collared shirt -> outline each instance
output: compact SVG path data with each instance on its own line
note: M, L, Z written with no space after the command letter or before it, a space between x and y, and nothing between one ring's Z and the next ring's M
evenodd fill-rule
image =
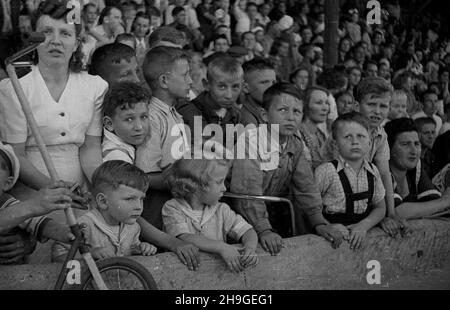
M122 160L131 164L134 164L135 154L135 150L134 146L126 143L116 135L108 130L104 129L104 136L102 144L102 152L103 162L114 160Z
M145 172L160 172L166 168L190 150L190 146L188 142L182 116L172 107L155 97L152 97L149 106L149 114L150 130L149 135L144 143L137 147L135 164Z
M354 214L361 214L365 212L370 202L375 204L383 200L385 196L385 190L378 170L375 165L370 165L368 161L364 160L363 164L359 172L354 171L352 167L339 155L337 168L330 162L321 164L315 171L315 179L321 193L325 212L330 214L337 213L346 213L346 199L344 189L338 174L343 169L352 188L353 193L360 193L368 191L369 188L367 178L367 173L374 175L374 191L372 199L369 203L368 199L360 200L354 202Z
M250 95L246 94L246 95L242 97L243 105L241 109L241 121L244 126L248 124L253 124L257 126L267 123L267 118L265 114L265 109L254 100Z
M78 222L81 224L85 224L86 227L82 229L87 245L91 248L102 248L111 250L116 256L128 256L132 255L134 249L139 249L140 242L139 237L141 228L138 223L128 224L120 223L118 231L106 223L102 215L97 209L94 208L78 218ZM57 242L52 253L53 258L58 258L67 254L70 245Z
M282 151L278 143L273 142L261 147L261 141L268 140L267 135L264 139L264 131L256 133L257 129L249 130L245 137L246 145L245 159L237 159L233 162L231 186L231 191L235 193L254 195L266 195L292 198L294 209L308 216L310 223L314 226L320 223L326 223L322 213L322 200L313 176L310 164L305 158L302 143L297 136L288 137L286 145ZM268 218L267 208L264 202L240 199L235 204L236 210L245 217L258 233L272 228ZM271 159L278 156L278 161ZM253 141L257 135L259 140ZM254 154L258 154L255 159Z
M375 160L379 162L388 162L390 158L390 151L387 139L387 135L383 127L379 126L371 131L371 137L372 141L370 151L366 154L365 158L367 161L372 162ZM327 162L338 158L338 153L337 149L333 146L332 139L330 136L325 143L321 150L321 156L322 160Z
M206 206L200 220L189 204L183 199L171 199L164 204L162 211L162 215L164 224L164 228L167 233L175 237L181 234L196 234L204 236L210 239L226 242L228 235L238 242L249 229L253 228L242 217L234 212L227 204L220 202L213 206Z

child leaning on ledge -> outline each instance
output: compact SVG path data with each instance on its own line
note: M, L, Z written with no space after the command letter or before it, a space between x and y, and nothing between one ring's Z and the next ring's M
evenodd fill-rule
M78 218L78 222L86 226L82 230L94 259L99 259L116 256L145 255L154 255L157 249L153 245L139 241L140 227L136 221L141 215L143 208L143 201L148 185L148 178L142 170L128 163L118 160L112 160L104 163L94 171L92 182L92 191L94 196L92 209ZM68 245L56 244L53 250L53 261L63 260L68 251Z
M39 241L44 242L49 238L63 242L68 242L74 239L68 226L59 223L50 218L43 216L53 211L66 209L73 202L77 200L83 203L84 199L75 195L67 188L65 183L61 181L54 183L48 188L42 189L36 193L34 197L24 201L18 201L14 197L7 193L14 185L19 178L20 163L11 146L0 143L0 234L8 233L15 234L20 230L24 230L28 233L34 235ZM19 263L18 261L0 259L0 264Z
M368 230L378 224L384 217L386 211L385 200L385 191L380 175L376 166L365 159L365 155L369 152L371 140L369 132L370 128L368 119L357 112L351 112L339 116L332 125L332 132L333 142L338 152L337 159L319 166L315 171L315 178L321 194L324 206L323 211L324 216L330 223L341 224L336 226L344 233L344 239L348 240L352 249L358 249L362 244Z
M111 160L122 160L134 165L135 155L135 147L143 144L146 137L149 132L149 110L148 105L151 98L150 92L146 89L132 82L119 82L113 85L106 95L103 104L103 113L104 135L102 146L102 152L103 162Z
M193 244L203 251L218 254L222 257L230 270L237 272L242 271L246 268L257 264L257 257L255 253L258 241L256 233L252 227L239 215L232 211L228 205L219 201L226 189L224 183L229 167L227 160L185 159L180 159L173 164L169 181L174 199L167 201L163 207L162 213L165 230L170 234L182 240ZM242 246L226 244L227 236L242 242Z

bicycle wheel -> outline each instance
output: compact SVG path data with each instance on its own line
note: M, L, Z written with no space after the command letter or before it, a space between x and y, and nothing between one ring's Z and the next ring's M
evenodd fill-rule
M114 257L112 258L108 258L97 262L97 266L102 277L108 289L113 290L157 290L158 288L154 279L148 270L143 266L137 262L131 259L122 257ZM82 274L82 282L80 286L81 290L96 290L98 289L96 284L89 269L87 267Z

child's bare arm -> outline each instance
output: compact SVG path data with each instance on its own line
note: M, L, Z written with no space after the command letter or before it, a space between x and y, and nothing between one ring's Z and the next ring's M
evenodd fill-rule
M141 228L141 239L155 245L171 251L175 253L179 258L190 270L197 270L199 265L198 248L191 244L185 242L179 239L175 238L168 234L158 229L149 223L144 219L140 217L137 221Z
M258 238L256 233L254 229L248 229L242 237L242 242L244 246L243 252L241 258L241 262L244 267L248 267L256 265L258 261L255 251L258 243Z
M241 272L244 268L240 261L240 255L239 250L237 247L227 244L223 241L213 240L200 235L183 233L176 237L182 240L191 243L198 247L201 250L211 253L218 254L223 258L229 269L236 272Z

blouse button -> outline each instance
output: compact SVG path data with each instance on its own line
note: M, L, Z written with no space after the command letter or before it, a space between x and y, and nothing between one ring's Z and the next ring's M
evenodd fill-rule
M62 131L61 136L65 136L66 134L67 133L63 132Z
M62 117L66 116L65 115L64 111L63 113L62 111L59 115Z

